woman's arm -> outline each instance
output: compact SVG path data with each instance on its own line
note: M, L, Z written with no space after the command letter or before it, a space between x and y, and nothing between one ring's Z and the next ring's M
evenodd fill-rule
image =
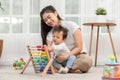
M51 46L52 42L52 41L47 40L47 46Z
M50 51L50 52L54 50L53 46L52 45L52 41L47 40L47 43L48 51Z
M82 37L81 31L82 30L78 29L74 32L73 38L74 36L75 44L74 42L75 46L75 48L69 53L69 57L71 55L75 55L80 53L82 50L83 46Z
M67 54L66 54L62 56L57 57L56 60L60 62L61 62L67 59L69 56L79 54L82 50L83 45L82 40L82 36L81 31L82 30L78 29L74 32L73 36L75 41L74 45L75 43L75 48ZM78 36L79 36L79 37L78 38Z

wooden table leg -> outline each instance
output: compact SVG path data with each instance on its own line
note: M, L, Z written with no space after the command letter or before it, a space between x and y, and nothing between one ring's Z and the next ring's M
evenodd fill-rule
M91 28L90 40L89 52L89 56L91 56L91 54L92 42L93 30L93 24Z
M97 38L96 43L96 47L95 60L95 67L97 64L97 58L98 50L98 46L99 34L99 27L98 25L97 34Z
M112 47L115 58L116 62L118 62L115 50L114 45L113 43L111 34L109 26L107 26L107 28L109 35Z

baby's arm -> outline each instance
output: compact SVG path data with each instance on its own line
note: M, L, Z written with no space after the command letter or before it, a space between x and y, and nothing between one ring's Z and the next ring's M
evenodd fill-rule
M51 51L49 52L53 51L54 51L54 50L53 46L48 46L48 51Z
M50 52L54 50L53 46L52 45L52 41L48 40L47 41L48 52L49 50Z

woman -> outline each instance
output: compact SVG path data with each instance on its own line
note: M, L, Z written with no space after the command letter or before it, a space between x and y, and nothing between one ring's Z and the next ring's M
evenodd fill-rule
M43 11L40 12L41 22L41 33L43 44L47 44L49 46L51 45L52 39L52 29L55 27L59 27L60 25L68 29L69 33L68 31L68 35L65 42L67 46L70 50L70 52L62 56L56 58L56 59L58 62L62 62L68 58L69 56L73 55L80 56L76 59L77 61L79 57L80 62L79 60L79 65L82 65L80 66L75 68L74 65L75 65L77 64L73 64L73 68L73 69L69 71L71 72L87 72L90 68L92 64L91 58L85 54L84 54L85 52L84 51L85 47L84 49L84 44L82 40L82 36L80 27L75 23L74 22L62 20L61 18L54 7L50 5L48 6L47 6L41 10Z

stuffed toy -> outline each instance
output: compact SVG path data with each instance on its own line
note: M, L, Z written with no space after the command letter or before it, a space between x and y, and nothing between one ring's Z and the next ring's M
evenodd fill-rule
M92 65L92 59L86 54L82 54L84 53L77 55L77 57L75 61L74 62L72 69L74 70L78 70L78 69L82 72L88 72L89 68L90 69ZM85 56L86 56L86 57L85 58ZM87 56L88 56L88 57L87 58ZM83 63L84 63L84 64L83 65Z

